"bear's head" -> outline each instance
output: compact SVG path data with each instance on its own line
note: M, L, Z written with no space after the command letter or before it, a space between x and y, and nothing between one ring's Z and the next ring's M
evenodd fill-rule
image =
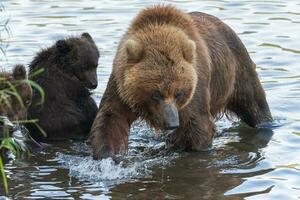
M95 89L98 83L97 78L97 69L99 56L99 52L91 36L87 33L83 33L80 37L76 37L62 40L58 40L55 45L56 55L59 65L65 73L67 73L70 77L75 78L81 82L85 87L91 89Z
M197 84L196 59L196 47L195 42L191 40L181 31L171 27L165 27L160 26L139 32L125 40L121 48L122 54L121 65L115 73L121 77L116 77L120 96L134 111L138 113L155 128L165 130L171 130L177 128L180 124L179 115L180 111L191 101Z
M16 65L13 70L12 74L10 73L1 73L0 78L1 82L0 83L1 96L0 103L0 115L7 116L11 120L25 120L27 117L27 110L32 100L32 90L30 85L27 80L27 74L24 65Z

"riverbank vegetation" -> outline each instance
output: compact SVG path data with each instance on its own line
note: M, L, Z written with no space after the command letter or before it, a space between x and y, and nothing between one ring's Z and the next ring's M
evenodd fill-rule
M2 113L3 109L0 109L0 174L6 195L8 195L8 191L9 192L7 179L4 166L4 162L9 159L18 159L21 155L30 156L31 148L30 150L31 144L40 145L32 139L28 131L22 124L27 123L36 123L36 120L24 120L12 119L3 112ZM12 97L17 99L17 103L19 108L23 109L25 105L22 99L17 90L17 86L21 84L26 84L40 93L41 99L40 103L44 103L44 93L42 89L39 85L34 82L30 80L30 78L22 80L11 80L4 76L0 76L0 108L3 108L13 110L13 106L11 102ZM0 4L0 61L6 59L6 55L5 54L8 47L8 39L10 36L10 30L8 25L9 19L5 17L5 9L1 3ZM3 66L1 66L1 73L6 74L7 69L3 69ZM32 76L38 75L40 73L44 70L40 70L35 73Z

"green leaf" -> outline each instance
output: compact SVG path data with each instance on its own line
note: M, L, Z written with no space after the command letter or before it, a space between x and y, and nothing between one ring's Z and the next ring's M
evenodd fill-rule
M24 105L21 97L18 93L15 87L11 82L7 81L7 83L10 87L11 90L8 90L6 91L7 93L12 95L16 97L22 108L23 106L24 108Z
M20 146L13 138L9 137L10 138L4 138L2 141L2 142L0 146L0 150L5 149L9 150L10 151L17 157L19 157L21 150L22 150Z
M45 100L45 95L44 91L38 84L31 80L26 80L32 87L33 88L37 90L38 90L39 94L40 92L41 100L39 104L43 104Z
M41 68L35 71L29 75L29 79L43 72L44 72L44 68Z
M9 191L8 189L8 185L5 172L4 170L3 161L2 163L2 158L0 155L0 169L2 177L3 182L6 195L8 195Z

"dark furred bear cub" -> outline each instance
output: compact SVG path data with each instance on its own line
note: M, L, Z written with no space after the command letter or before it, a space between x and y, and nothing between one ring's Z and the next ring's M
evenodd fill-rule
M66 39L57 41L54 45L49 48L42 50L29 65L31 75L41 68L45 69L42 73L32 77L32 80L39 84L44 90L45 94L45 102L39 106L40 98L38 91L34 91L33 100L32 104L29 108L29 119L38 119L38 125L47 133L47 139L56 140L70 138L79 139L86 138L90 131L91 126L98 110L96 103L92 98L89 89L95 89L97 86L97 75L96 71L98 64L99 52L91 36L87 33L83 33L80 37L73 37ZM27 127L35 138L42 136L39 130L35 125L28 125Z
M27 74L24 65L16 65L13 69L12 73L2 72L0 74L0 88L1 92L0 105L0 115L8 117L11 121L26 120L27 116L27 111L28 107L31 103L32 99L32 90L30 86L27 81ZM20 98L18 100L17 96L12 94L12 93L16 92Z
M214 118L225 112L233 113L250 126L254 127L261 122L271 121L272 117L265 97L265 93L262 87L255 69L256 67L241 41L231 28L214 16L198 12L185 13L171 6L156 6L144 10L135 18L130 27L121 40L114 61L113 70L106 89L100 104L100 108L91 130L91 141L93 149L93 158L100 159L120 153L126 153L128 146L128 137L130 126L134 120L140 117L156 129L173 130L168 141L169 147L195 151L207 148L211 145L215 130Z

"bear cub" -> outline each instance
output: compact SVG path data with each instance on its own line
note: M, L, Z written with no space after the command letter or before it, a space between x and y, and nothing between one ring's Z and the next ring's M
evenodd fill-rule
M7 116L10 120L15 121L22 120L26 120L27 116L27 110L32 100L32 90L27 80L27 74L24 65L17 65L13 67L12 73L4 72L0 72L0 88L1 92L0 101L0 116Z
M29 65L29 74L33 74L42 69L44 70L30 79L41 86L44 91L45 97L45 101L40 104L41 97L39 92L34 89L32 103L29 108L28 117L31 119L38 119L37 125L29 124L27 127L33 137L40 139L45 139L45 134L42 138L41 129L46 133L46 139L53 140L70 139L81 139L86 138L89 133L92 124L98 109L94 100L92 99L90 90L97 88L97 69L99 56L99 52L96 45L89 33L84 33L79 37L71 37L67 39L59 40L52 46L46 49L41 50Z

